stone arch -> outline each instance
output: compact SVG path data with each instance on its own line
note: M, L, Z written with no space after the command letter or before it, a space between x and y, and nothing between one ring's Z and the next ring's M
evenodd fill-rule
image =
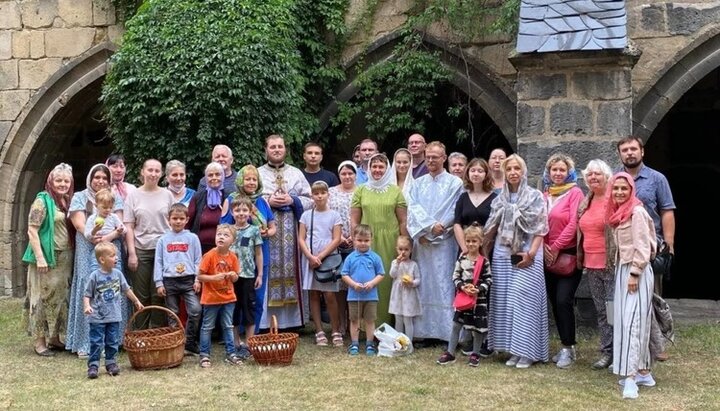
M452 84L472 98L489 116L499 128L512 146L517 148L516 125L516 95L494 72L491 68L481 63L473 62L467 62L463 57L461 49L431 35L426 33L422 37L426 46L431 49L440 53L441 62L453 72ZM335 93L336 101L330 102L320 115L320 129L324 130L329 124L331 117L337 113L338 109L337 101L342 102L347 102L358 93L359 89L356 80L359 74L376 64L382 64L394 58L393 50L400 40L399 32L394 32L375 41L367 48L367 52L354 57L345 65L346 81L338 87Z
M637 99L633 109L633 133L647 141L659 123L684 94L688 91L700 80L713 70L720 67L720 26L708 30L679 52L676 58L671 60L667 69L661 74L653 85Z
M102 82L107 72L108 60L116 49L114 44L107 42L95 46L82 55L66 64L46 81L36 92L21 112L4 143L0 157L2 185L0 189L0 215L4 216L0 229L0 255L9 256L7 265L0 266L0 274L3 278L4 294L20 295L24 289L25 279L21 257L26 241L25 229L29 205L38 191L42 189L48 170L62 160L61 156L67 152L69 144L67 130L75 121L88 115L98 108Z

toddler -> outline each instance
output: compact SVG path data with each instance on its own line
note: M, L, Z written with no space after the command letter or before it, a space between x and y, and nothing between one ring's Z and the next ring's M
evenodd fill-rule
M411 260L412 244L410 237L402 235L397 238L396 246L397 258L391 262L390 275L393 281L390 297L389 308L389 313L395 314L395 329L407 335L412 342L414 333L413 318L422 314L419 296L418 287L420 283L420 274L418 266L415 261Z
M202 258L199 269L198 279L203 285L201 296L201 303L203 308L200 341L200 367L205 368L211 367L210 356L211 334L219 317L220 321L226 354L226 362L235 365L240 365L244 362L236 353L234 342L232 321L236 298L233 285L238 279L239 263L237 256L229 250L236 236L236 228L227 224L219 224L216 229L215 242L216 246L206 253Z
M113 207L115 204L115 198L110 189L100 189L95 196L96 204L95 211L87 218L84 233L85 237L91 242L97 237L102 241L112 242L119 249L121 240L126 230L124 225L121 220L113 211ZM98 262L94 254L90 266L91 272L98 268ZM122 271L121 261L117 258L117 264L115 268Z
M120 369L116 362L116 356L119 348L121 331L120 327L121 315L121 304L119 296L122 291L133 303L138 311L144 307L130 288L123 275L115 266L118 258L116 247L111 243L103 241L97 244L95 248L95 256L99 263L99 269L94 270L89 276L83 299L84 312L89 318L90 355L89 353L87 376L91 379L97 378L101 351L105 349L105 367L109 375L114 376L120 374Z
M355 250L346 258L341 272L342 278L348 287L348 304L350 323L351 344L348 349L349 355L359 355L359 331L360 321L364 321L366 336L366 355L373 356L377 354L377 350L374 345L374 338L375 322L377 315L378 292L377 287L385 274L382 261L379 255L371 250L372 232L370 226L363 224L358 224L353 231L353 241Z
M480 247L482 243L482 230L476 226L469 226L464 231L465 240L468 254L461 255L455 265L453 280L457 293L465 293L472 296L476 296L476 301L474 307L460 311L456 309L453 320L453 326L447 349L436 362L441 365L450 364L456 361L454 354L457 347L460 330L463 328L472 333L473 341L473 351L469 357L468 365L475 367L479 365L480 356L479 354L488 329L488 294L492 281L489 261L480 254ZM478 282L474 284L475 270L479 270Z

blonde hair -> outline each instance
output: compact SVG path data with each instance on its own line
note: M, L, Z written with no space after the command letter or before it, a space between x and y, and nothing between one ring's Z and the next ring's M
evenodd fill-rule
M575 164L571 157L563 153L555 153L549 157L546 163L545 168L549 171L553 164L561 161L565 163L567 167L568 171L569 171L575 168Z
M233 239L234 240L237 236L237 230L234 226L227 224L219 224L216 229L216 233L221 231L225 231L229 233Z
M403 235L399 235L397 238L396 242L396 246L402 244L400 243L404 243L410 246L412 252L412 247L413 243L411 238L409 236Z
M107 204L114 205L115 201L115 198L110 189L105 188L98 191L95 196L96 202L96 204Z
M95 247L95 255L98 262L101 257L110 255L112 253L117 253L116 247L112 243L105 241L100 241Z
M442 149L443 155L446 155L446 147L442 142L438 141L433 141L429 143L428 143L425 148L426 152L429 149L434 147Z
M481 227L477 225L471 225L464 229L464 235L465 239L470 238L476 238L480 241L482 242L483 238L483 231Z
M502 170L504 174L508 163L512 161L513 161L517 162L520 166L523 173L523 176L527 176L527 167L526 163L522 157L521 157L517 154L513 154L509 156L502 162Z
M353 231L353 237L362 236L368 236L372 238L372 230L370 226L366 224L358 224Z

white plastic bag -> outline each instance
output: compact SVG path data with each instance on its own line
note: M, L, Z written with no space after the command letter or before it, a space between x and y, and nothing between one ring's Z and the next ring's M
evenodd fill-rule
M396 357L406 355L413 352L413 345L407 335L399 332L385 322L375 329L374 336L379 339L378 352L378 356L391 357Z

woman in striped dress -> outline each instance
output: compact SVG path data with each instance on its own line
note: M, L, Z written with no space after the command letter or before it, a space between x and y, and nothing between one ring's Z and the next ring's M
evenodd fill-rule
M527 185L527 166L521 157L514 154L505 159L502 166L505 176L505 184L499 196L492 202L490 215L485 226L485 255L492 250L493 289L490 295L490 312L489 349L508 353L512 356L505 364L510 367L527 368L537 361L547 362L549 358L549 338L547 304L543 265L543 237L548 231L546 208L542 193Z
M655 382L650 372L652 357L650 350L651 325L654 320L652 305L654 278L650 262L654 257L657 247L654 225L643 204L636 196L634 180L628 173L621 172L614 175L609 183L606 221L613 229L617 246L614 306L613 353L613 373L627 378L619 382L624 385L623 398L633 399L638 397L638 385L647 386L654 386Z

